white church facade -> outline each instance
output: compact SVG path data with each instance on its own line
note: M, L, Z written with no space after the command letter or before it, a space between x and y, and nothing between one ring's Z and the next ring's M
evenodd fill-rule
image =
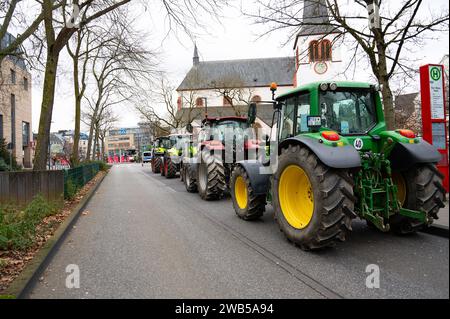
M209 116L242 116L246 115L249 103L255 101L269 101L273 98L270 89L270 84L275 81L278 85L277 95L283 94L300 85L313 82L345 80L344 69L344 59L345 49L340 42L341 32L331 25L325 0L304 0L303 25L296 37L294 45L294 55L290 57L215 61L200 61L197 46L195 46L192 67L183 80L177 90L178 96L177 104L178 110L177 116L186 118L185 122L200 122L204 116L207 107ZM272 106L260 104L258 108L258 117L257 122L264 128L268 128L271 123L273 112Z

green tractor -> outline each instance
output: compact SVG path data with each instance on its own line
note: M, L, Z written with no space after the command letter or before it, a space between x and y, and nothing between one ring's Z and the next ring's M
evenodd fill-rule
M273 140L270 144L270 159L263 163L259 161L241 161L234 169L230 183L234 209L239 217L245 220L252 220L262 216L267 202L271 202L278 225L289 241L305 250L312 250L332 246L340 241L344 241L351 230L352 220L357 217L367 221L369 225L385 232L390 230L402 234L412 233L431 224L445 201L445 190L442 185L442 176L435 165L442 158L436 148L418 137L412 131L403 129L387 131L378 86L354 82L339 82L335 83L312 83L301 86L274 99L274 124L272 128ZM251 104L248 113L256 113L256 104ZM270 86L275 97L276 83Z
M163 136L165 137L159 137L155 139L153 143L152 154L151 164L152 170L153 173L157 174L161 173L162 169L163 160L165 153L168 148L170 148L170 140L168 136Z
M180 170L182 166L183 160L183 152L185 148L189 145L192 139L192 134L174 134L168 136L169 139L167 143L163 158L162 157L161 175L169 179L175 177Z

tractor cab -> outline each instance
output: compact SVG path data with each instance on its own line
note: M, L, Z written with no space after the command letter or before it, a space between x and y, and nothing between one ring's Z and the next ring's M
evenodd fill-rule
M154 152L153 156L158 155L160 156L163 155L166 149L170 142L168 137L166 136L162 137L160 137L156 138L153 144L153 152Z
M365 83L354 82L320 83L315 82L300 87L286 94L279 96L276 100L276 106L280 113L278 126L277 138L279 142L304 134L320 133L321 140L326 144L337 144L337 146L353 145L359 151L380 151L379 134L386 129L380 97L376 86Z
M183 150L186 146L186 145L192 141L192 134L173 134L168 136L168 140L165 143L165 147L169 156L181 156Z
M217 140L221 141L224 145L227 130L232 130L237 135L242 135L250 126L248 122L246 117L220 117L214 118L208 117L202 121L202 129L199 135L199 142Z

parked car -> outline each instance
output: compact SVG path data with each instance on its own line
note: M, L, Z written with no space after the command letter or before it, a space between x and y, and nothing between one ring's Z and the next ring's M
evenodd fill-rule
M146 151L144 152L143 153L143 163L150 163L152 159L152 152L150 151Z

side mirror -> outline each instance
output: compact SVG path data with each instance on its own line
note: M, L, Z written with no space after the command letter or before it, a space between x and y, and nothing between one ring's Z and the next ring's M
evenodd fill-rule
M187 132L191 134L193 133L193 129L194 129L191 123L189 123L188 125L187 123L186 130Z
M256 103L251 103L249 106L248 111L247 122L250 124L254 124L256 119L257 110L256 107Z

